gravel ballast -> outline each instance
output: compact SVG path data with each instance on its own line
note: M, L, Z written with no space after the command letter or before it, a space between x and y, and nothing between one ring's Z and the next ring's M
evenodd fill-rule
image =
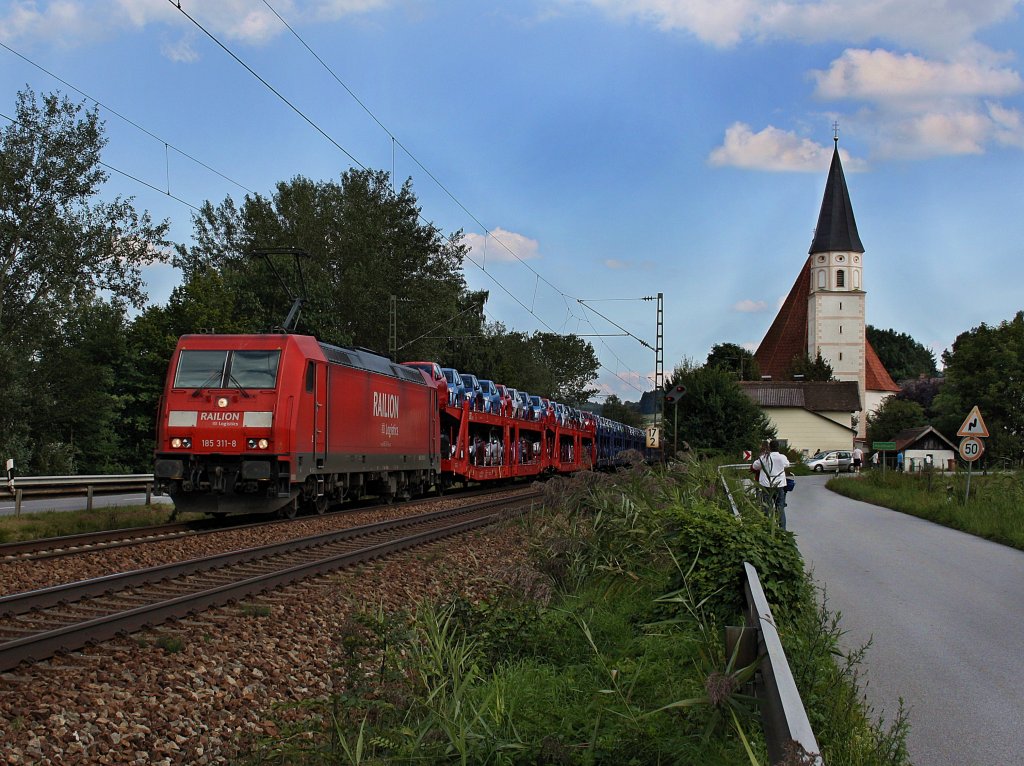
M275 591L253 600L261 609L243 605L228 606L0 676L0 764L223 764L260 736L276 734L273 707L278 703L323 697L334 691L339 639L348 618L362 609L403 610L423 601L461 595L473 600L493 593L501 584L501 574L525 567L525 545L515 524L504 523L376 562Z

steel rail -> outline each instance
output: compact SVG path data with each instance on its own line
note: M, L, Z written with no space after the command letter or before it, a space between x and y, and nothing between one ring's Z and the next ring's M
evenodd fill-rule
M267 560L271 556L398 529L443 523L442 527L421 531L392 540L370 544L353 551L336 553L235 581L80 622L0 642L0 671L9 670L26 661L37 661L62 651L69 651L128 632L193 613L352 564L369 560L495 522L499 519L495 506L512 506L536 499L537 494L489 501L471 506L398 519L294 541L133 572L19 594L3 598L5 614L20 614L49 607L61 606L89 597L123 591L171 579L235 565ZM475 513L478 517L447 524L446 520Z
M219 532L243 530L259 526L287 524L297 520L267 516L259 521L245 523L254 516L242 514L221 519L202 518L192 521L106 530L30 540L0 543L0 564L5 560L36 560L74 555L133 545L160 542L188 535L197 536ZM366 504L348 504L321 515L324 517L388 507L385 502ZM458 497L475 497L509 491L508 487L458 492ZM438 501L440 497L421 497L403 505L411 507ZM318 517L310 515L302 518L309 519Z

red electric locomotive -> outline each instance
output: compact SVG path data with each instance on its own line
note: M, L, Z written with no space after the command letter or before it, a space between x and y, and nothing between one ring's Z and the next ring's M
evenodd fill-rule
M158 417L155 477L158 489L168 492L178 508L214 514L280 512L291 517L303 506L322 513L331 502L368 493L390 498L424 492L436 483L440 469L439 410L436 390L419 370L399 365L368 351L329 346L309 336L291 334L183 335L172 358Z

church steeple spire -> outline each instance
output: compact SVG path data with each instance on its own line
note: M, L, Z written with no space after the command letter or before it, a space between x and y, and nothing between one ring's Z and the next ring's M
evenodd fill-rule
M835 128L835 147L813 241L808 252L812 254L841 251L863 253L864 248L859 237L838 150L838 129Z

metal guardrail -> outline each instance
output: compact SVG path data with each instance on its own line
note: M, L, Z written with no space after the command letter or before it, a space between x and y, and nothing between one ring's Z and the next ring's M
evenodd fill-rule
M146 492L146 506L151 504L154 481L154 474L123 474L116 475L41 476L31 477L16 477L6 482L0 483L0 499L15 499L15 514L20 516L22 500L27 497L87 496L87 510L92 511L92 497L96 494L123 492Z
M824 762L782 645L772 613L755 567L748 562L744 562L747 615L748 626L753 627L757 635L758 655L763 657L760 667L760 686L764 693L761 709L762 722L771 763L783 762L791 742L797 743L813 759L808 762L818 766L824 766ZM719 466L720 477L734 515L739 517L740 513L724 476L722 469L749 469L749 464Z

